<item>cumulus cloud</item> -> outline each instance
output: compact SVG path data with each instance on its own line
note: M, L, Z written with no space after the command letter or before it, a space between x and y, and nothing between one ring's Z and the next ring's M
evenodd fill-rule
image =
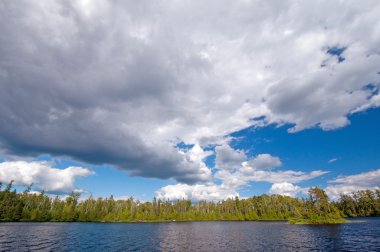
M338 199L340 194L346 194L358 191L359 190L364 190L368 189L373 190L380 188L380 169L375 170L358 174L346 176L342 176L330 181L329 180L329 185L325 189L330 199Z
M304 188L291 184L315 178L327 173L328 171L316 170L309 173L300 171L273 169L281 165L280 158L267 154L260 154L249 159L244 152L233 149L226 144L223 145L215 148L216 158L216 164L215 171L212 175L213 180L206 184L199 184L189 185L180 183L163 187L156 192L156 196L159 198L172 200L177 199L212 200L221 200L239 195L238 191L242 187L247 185L251 182L267 182L273 184L269 192L273 194L279 194L291 196L295 196L299 192L303 192ZM215 180L220 180L220 183L216 183Z
M225 143L224 145L218 146L215 148L216 156L215 161L215 165L218 169L225 170L232 170L240 167L242 164L246 159L246 156L243 151L235 150Z
M256 158L250 159L249 159L247 163L243 164L243 166L247 166L247 164L251 167L255 169L264 169L268 168L277 167L281 166L282 164L279 158L277 157L275 157L269 154L260 154L255 157Z
M53 168L51 163L47 162L34 162L16 161L14 162L4 162L0 163L0 182L4 183L8 183L13 180L15 185L28 186L32 184L34 188L52 193L69 193L73 191L78 192L82 192L83 190L76 187L75 184L76 179L94 174L93 172L85 168L72 166L62 169Z
M274 183L271 187L269 192L272 194L276 194L288 196L295 197L296 194L302 190L302 188L298 186L296 186L290 183L286 182L281 182L283 183Z
M216 201L234 197L239 195L233 188L226 188L226 187L213 184L214 185L206 185L198 184L194 185L180 184L173 185L169 185L162 188L156 192L157 198L170 200L181 199L203 200L212 201Z
M210 172L201 161L192 159L175 147L180 142L202 146L218 142L224 136L252 125L264 126L269 123L293 123L292 132L316 126L328 130L349 125L347 115L380 105L376 91L379 87L378 47L380 41L378 16L380 5L377 1L321 1L317 3L288 1L274 2L239 1L129 1L50 1L4 0L0 6L0 118L0 147L6 155L33 156L41 154L62 155L94 164L111 164L136 176L170 179L189 184L206 183L210 180ZM217 160L221 169L239 166L242 154L228 155L229 150L219 149L224 155L225 160ZM341 48L341 55L334 54L332 48ZM265 170L251 175L260 178ZM303 178L303 174L290 174Z

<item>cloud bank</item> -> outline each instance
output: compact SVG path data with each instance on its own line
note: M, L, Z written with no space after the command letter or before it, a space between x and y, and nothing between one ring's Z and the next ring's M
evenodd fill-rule
M182 184L212 184L211 171L199 157L205 154L184 153L176 147L179 142L201 146L219 143L224 136L252 125L263 126L272 123L294 125L289 131L294 132L313 127L329 130L349 125L348 115L380 105L378 92L379 82L380 6L379 1L321 1L317 3L286 1L277 2L233 1L108 1L101 0L85 1L20 1L4 0L0 6L0 147L4 155L31 156L48 153L54 156L64 155L76 160L97 164L111 164L136 176L173 179ZM270 172L258 166L276 161L270 156L259 156L244 165L235 167L242 159L242 154L236 153L232 156L220 155L228 161L218 159L219 171L215 176L229 186L243 184L248 180L293 183L319 175L292 171ZM227 178L232 173L235 180Z
M50 193L71 193L72 191L77 192L83 192L83 190L76 187L75 183L76 179L94 174L93 172L85 168L72 166L62 169L53 168L51 163L47 162L32 162L19 161L15 162L4 162L0 163L0 182L7 183L14 181L14 185L29 186L33 183L33 188Z
M330 184L326 187L326 191L330 198L334 200L339 198L339 194L348 194L360 190L364 190L368 189L371 190L380 189L380 169L347 176L341 176L333 180L329 181Z
M184 199L203 200L212 200L216 201L239 196L239 189L249 185L252 182L264 182L273 183L269 193L293 196L300 192L304 192L306 189L292 184L312 179L327 173L328 171L316 170L309 173L300 171L286 170L280 170L275 168L281 166L281 162L279 158L268 154L260 154L254 157L250 158L242 151L232 149L227 143L215 148L216 161L215 170L211 176L212 180L206 184L201 184L189 185L180 183L163 187L156 192L156 196L161 199L168 200Z

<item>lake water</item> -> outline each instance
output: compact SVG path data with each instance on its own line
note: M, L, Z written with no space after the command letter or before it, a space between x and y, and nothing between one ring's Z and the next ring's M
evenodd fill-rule
M380 218L369 218L367 219L356 219L351 223L339 225L291 225L284 222L190 222L180 223L176 222L170 223L0 223L0 251L139 251L284 251L307 251L311 250L332 251L380 251Z

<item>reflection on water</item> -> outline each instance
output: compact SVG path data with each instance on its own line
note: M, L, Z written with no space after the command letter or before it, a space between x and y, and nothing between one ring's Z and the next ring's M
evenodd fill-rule
M174 223L0 223L0 251L31 251L35 250L42 251L253 251L307 251L311 250L328 251L337 251L341 250L350 251L380 251L380 218L372 218L362 222L355 222L339 225L290 225L284 222L196 222Z

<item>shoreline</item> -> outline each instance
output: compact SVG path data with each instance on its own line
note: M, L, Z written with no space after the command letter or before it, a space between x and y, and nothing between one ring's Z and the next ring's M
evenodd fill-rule
M147 220L137 221L8 221L4 220L0 221L0 225L2 223L102 223L106 224L119 223L149 223L180 223L203 222L286 222L290 224L295 225L321 225L338 224L342 224L362 222L366 222L367 221L362 219L380 218L380 216L373 216L369 217L353 217L343 218L344 222L328 223L311 223L303 222L289 223L290 220L279 219L267 220L157 220L151 221Z

